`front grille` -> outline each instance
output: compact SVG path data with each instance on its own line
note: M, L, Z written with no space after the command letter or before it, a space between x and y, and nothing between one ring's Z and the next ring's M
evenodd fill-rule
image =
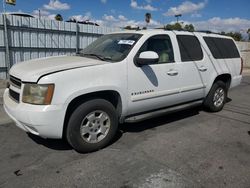
M19 79L15 77L10 75L10 80L9 95L15 102L19 103L20 99L21 83L22 85L21 79Z
M18 88L21 88L21 80L15 77L11 76L10 77L10 84Z
M20 94L10 89L9 90L9 94L12 99L19 103Z

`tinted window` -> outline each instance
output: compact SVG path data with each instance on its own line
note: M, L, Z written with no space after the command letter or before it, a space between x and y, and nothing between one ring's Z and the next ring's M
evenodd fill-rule
M203 58L203 53L201 48L200 43L196 37L195 36L185 35L177 35L177 40L179 45L181 57L181 59L183 62L188 61L195 61L202 60Z
M231 58L239 58L240 56L240 55L234 42L230 39L221 38L209 37L204 37L204 39L210 50L214 58L218 59Z
M144 43L140 49L137 54L137 58L141 52L148 51L153 51L157 53L159 57L159 59L158 63L167 63L174 62L174 55L171 41L169 36L167 35L158 35L151 37Z

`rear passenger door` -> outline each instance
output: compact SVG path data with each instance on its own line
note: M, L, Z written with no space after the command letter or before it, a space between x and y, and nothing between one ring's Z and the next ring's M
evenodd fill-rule
M236 46L233 40L229 38L225 38L225 37L214 34L198 33L196 33L196 35L202 42L202 46L204 51L206 51L206 59L208 60L196 66L202 67L201 66L206 68L206 71L201 72L202 78L206 87L205 92L208 93L214 81L217 76L222 74L229 73L232 77L232 85L234 85L233 81L235 77L236 81L240 76L239 77L241 67L241 62L240 55Z
M177 59L176 64L178 64L179 71L181 83L180 86L181 98L185 99L185 101L199 100L205 97L205 93L204 90L205 86L198 65L205 61L204 56L204 54L199 41L194 35L185 33L176 35L177 42L179 47L179 59ZM202 71L206 71L205 67Z

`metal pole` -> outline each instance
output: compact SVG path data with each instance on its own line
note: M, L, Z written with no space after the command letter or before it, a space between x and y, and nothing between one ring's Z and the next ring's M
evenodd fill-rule
M176 14L175 16L177 19L177 24L179 21L179 17L183 16L181 15L183 14Z
M9 43L8 34L7 19L6 14L3 14L4 30L4 36L5 52L5 64L7 68L6 77L9 77L7 76L10 69L10 58Z
M6 13L5 6L5 0L3 0L3 13Z
M76 21L76 54L80 53L79 52L79 28L78 21Z
M41 17L41 10L39 8L38 12L39 10L39 20Z

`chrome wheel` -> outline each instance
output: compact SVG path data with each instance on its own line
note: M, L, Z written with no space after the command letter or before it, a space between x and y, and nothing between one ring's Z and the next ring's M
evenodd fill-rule
M94 111L88 114L83 120L81 124L80 131L82 138L88 143L97 143L104 139L107 135L110 129L111 122L109 117L108 114L103 111L97 110L99 111Z
M225 98L225 93L224 89L220 88L218 88L215 92L213 99L214 106L219 107L222 105L223 105Z

